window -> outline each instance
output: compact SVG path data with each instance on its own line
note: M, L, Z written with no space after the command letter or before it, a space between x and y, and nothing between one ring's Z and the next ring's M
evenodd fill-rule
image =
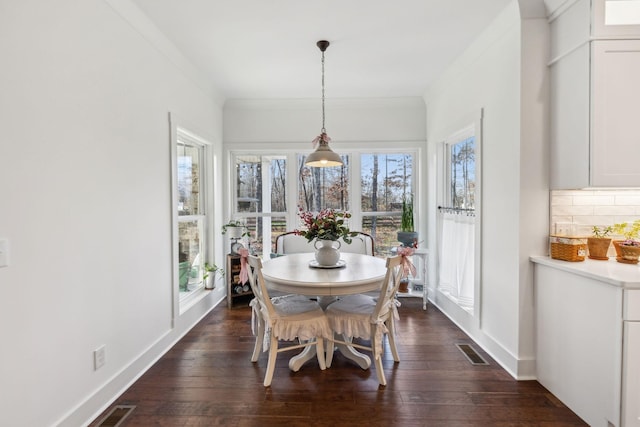
M343 162L342 166L318 168L305 166L304 163L306 156L298 155L298 208L305 211L318 212L323 209L330 208L339 210L348 211L350 206L349 199L349 156L341 156Z
M287 206L287 155L239 155L234 158L235 171L235 180L234 217L244 221L251 235L250 241L251 249L257 253L271 252L276 236L288 230L286 218ZM265 242L270 242L265 249Z
M403 195L416 193L415 170L419 149L414 146L393 153L351 150L351 154L342 154L343 166L324 168L309 168L304 165L305 155L283 150L275 150L266 154L246 154L249 150L234 151L231 155L234 172L232 178L232 219L243 220L251 232L250 247L254 252L266 256L274 250L276 237L284 232L293 230L299 226L298 209L316 212L324 208L333 208L351 212L350 229L370 233L376 239L376 253L383 257L394 246L398 245L396 232L399 228Z
M444 139L441 153L443 157L439 177L442 181L443 197L437 218L438 226L438 291L473 316L480 293L480 218L479 214L480 188L480 158L482 111L472 123Z
M173 275L177 281L175 285L179 292L180 305L196 292L204 287L203 274L203 267L207 257L207 251L210 243L208 225L210 221L207 207L206 180L208 174L207 155L209 144L194 134L179 127L175 127L174 142L172 146L174 163L174 194L176 230L175 236L177 253L174 257L177 268L177 275Z
M369 233L374 237L377 252L388 252L393 246L397 246L397 232L400 228L402 201L405 196L413 195L413 171L414 157L412 153L368 153L360 155L361 204L362 226L362 231Z
M448 198L449 206L461 209L474 209L475 205L475 136L462 135L452 142L447 144L448 150L448 179L449 185Z

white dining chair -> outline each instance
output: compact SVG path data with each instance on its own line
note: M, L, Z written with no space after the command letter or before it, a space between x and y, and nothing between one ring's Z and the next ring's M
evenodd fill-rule
M334 338L327 343L327 367L331 366L333 357L334 343L338 343L365 350L371 351L376 369L379 384L386 385L386 379L382 365L383 343L384 335L388 337L389 344L395 363L400 361L396 345L395 328L395 321L398 317L397 308L396 294L402 275L402 256L387 257L386 264L387 271L379 294L376 298L363 294L347 296L329 305L325 311L330 325L334 332ZM370 340L370 346L353 343L352 338L359 338ZM335 337L344 336L344 341Z
M276 255L283 255L295 253L312 253L316 250L313 242L309 242L306 238L291 231L277 236L275 243L275 251ZM346 243L341 237L339 240L341 245L339 251L351 253L358 253L368 255L375 256L375 242L372 236L363 232L355 232L358 234L350 238L352 243Z
M316 346L317 358L321 370L326 369L324 350L324 339L330 337L332 333L325 315L322 309L317 302L307 299L293 300L289 298L276 298L272 300L269 296L262 273L262 261L257 257L249 255L247 259L249 268L249 282L259 307L260 317L258 321L258 338L261 334L264 338L262 344L263 350L269 352L267 367L264 380L264 386L268 388L271 384L278 353L310 346ZM279 340L291 341L299 339L299 344L280 347ZM252 358L252 362L257 361L256 353L257 343Z

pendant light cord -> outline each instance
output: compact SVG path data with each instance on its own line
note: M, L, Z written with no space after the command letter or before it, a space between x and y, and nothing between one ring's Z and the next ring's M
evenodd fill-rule
M322 67L321 79L322 93L322 126L321 133L326 133L325 124L325 67L324 69L325 61L325 55L323 50L322 53L322 57L321 61Z

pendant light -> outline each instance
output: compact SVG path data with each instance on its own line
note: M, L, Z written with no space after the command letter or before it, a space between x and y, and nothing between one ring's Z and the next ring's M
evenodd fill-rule
M312 167L324 167L339 166L343 165L342 159L340 157L337 153L333 152L329 146L331 139L326 133L325 124L325 99L324 76L324 65L325 59L324 52L330 44L327 40L322 40L317 42L317 46L321 50L322 54L322 123L321 134L313 140L313 146L316 147L315 151L306 158L305 165Z

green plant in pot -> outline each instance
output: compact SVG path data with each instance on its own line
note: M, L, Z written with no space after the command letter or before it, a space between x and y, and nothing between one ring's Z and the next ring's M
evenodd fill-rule
M612 238L608 237L613 231L612 226L603 227L593 226L592 231L592 236L587 239L587 244L589 251L589 258L597 260L608 260L608 255L607 255Z
M220 277L224 277L224 269L220 268L215 264L210 264L205 261L203 278L205 289L214 289L215 285L216 275L220 274Z
M622 236L624 239L613 240L613 244L616 251L617 260L619 261L622 256L622 252L620 246L623 242L627 242L626 246L630 246L629 242L637 242L640 236L640 220L636 220L630 224L626 222L619 223L613 224L613 233L618 236Z
M230 239L238 239L250 235L248 230L245 224L238 220L231 220L222 226L222 234L228 234Z
M402 205L401 228L397 233L397 239L404 247L417 247L418 237L418 233L415 231L414 224L413 194L403 195Z

